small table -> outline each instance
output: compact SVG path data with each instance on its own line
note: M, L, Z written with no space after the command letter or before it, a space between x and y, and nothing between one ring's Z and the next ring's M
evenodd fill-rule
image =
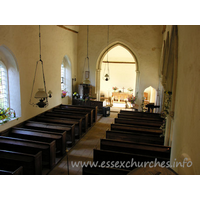
M146 107L148 108L148 112L153 113L154 108L159 108L161 106L155 106L153 102L153 104L149 103L151 104L147 104Z

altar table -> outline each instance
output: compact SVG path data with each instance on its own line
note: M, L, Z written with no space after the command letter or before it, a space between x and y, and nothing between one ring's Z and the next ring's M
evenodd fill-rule
M124 101L128 98L128 97L132 95L132 93L128 93L118 92L114 92L112 93L113 101L119 101L117 102Z

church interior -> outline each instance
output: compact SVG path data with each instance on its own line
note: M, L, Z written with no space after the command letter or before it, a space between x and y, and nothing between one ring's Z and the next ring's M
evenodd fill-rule
M94 121L88 122L89 132L82 136L77 125L73 125L76 135L71 144L64 150L59 145L60 151L64 153L59 157L57 162L50 171L41 173L52 175L55 171L56 175L69 174L68 160L81 161L71 153L80 151L80 155L88 156L90 162L93 158L93 149L100 147L100 140L105 139L105 134L119 114L124 112L147 113L144 118L149 114L155 118L163 112L165 116L164 129L159 129L162 133L162 145L171 149L170 156L170 163L186 161L189 167L184 167L172 165L171 168L175 174L184 175L200 175L200 160L198 154L200 136L199 132L200 126L200 117L198 112L200 108L198 101L200 97L199 81L200 73L200 59L199 55L200 45L199 35L200 31L200 26L188 25L39 25L0 25L0 73L1 77L0 94L0 108L12 108L12 118L0 125L0 142L7 137L9 131L10 137L17 135L26 123L33 126L34 119L44 117L45 113L50 113L53 109L57 110L67 108L76 110L79 114L70 115L72 121L78 123L78 116L84 114L89 107L98 108L98 112ZM71 174L84 174L80 167L74 173L71 167ZM61 166L66 166L65 171L58 171ZM39 96L44 92L41 88L45 89L46 97ZM0 160L6 160L8 152L4 155ZM49 125L54 122L49 121L43 121ZM56 142L60 136L54 134ZM65 125L58 125L57 121L53 121L61 128ZM1 151L3 156L3 141ZM148 109L148 104L153 109ZM92 115L88 110L88 116ZM86 117L80 120L86 121ZM34 126L40 127L39 123ZM46 116L46 120L51 118ZM88 160L84 157L83 161ZM96 141L90 144L92 140ZM24 139L28 137L20 137Z

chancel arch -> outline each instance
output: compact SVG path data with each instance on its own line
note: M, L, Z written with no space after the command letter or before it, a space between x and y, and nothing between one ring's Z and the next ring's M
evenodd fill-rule
M124 43L117 42L115 43L110 45L110 46L103 50L98 59L96 70L96 95L98 100L100 100L100 98L103 94L106 97L110 96L111 98L113 90L113 87L117 87L119 89L116 91L124 93L129 92L128 89L133 89L132 93L135 95L138 92L139 88L139 72L137 59L135 55L130 49L130 48L123 44ZM109 78L111 78L107 81L104 80L105 70L106 68L106 71L109 67Z

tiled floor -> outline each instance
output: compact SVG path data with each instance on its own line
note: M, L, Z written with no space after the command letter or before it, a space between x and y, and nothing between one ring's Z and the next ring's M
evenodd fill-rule
M80 165L79 166L75 166L73 167L71 162L75 163L76 161L78 165L79 160L80 161L85 162L94 160L93 159L93 149L95 148L99 148L100 146L100 140L101 138L105 138L106 134L106 130L110 128L110 124L114 122L114 118L118 117L117 116L117 112L110 112L110 116L108 117L103 117L97 122L95 124L86 134L82 139L78 141L78 142L68 153L57 165L49 174L50 175L67 175L68 173L68 164L69 166L69 174L72 175L82 175L82 169Z

